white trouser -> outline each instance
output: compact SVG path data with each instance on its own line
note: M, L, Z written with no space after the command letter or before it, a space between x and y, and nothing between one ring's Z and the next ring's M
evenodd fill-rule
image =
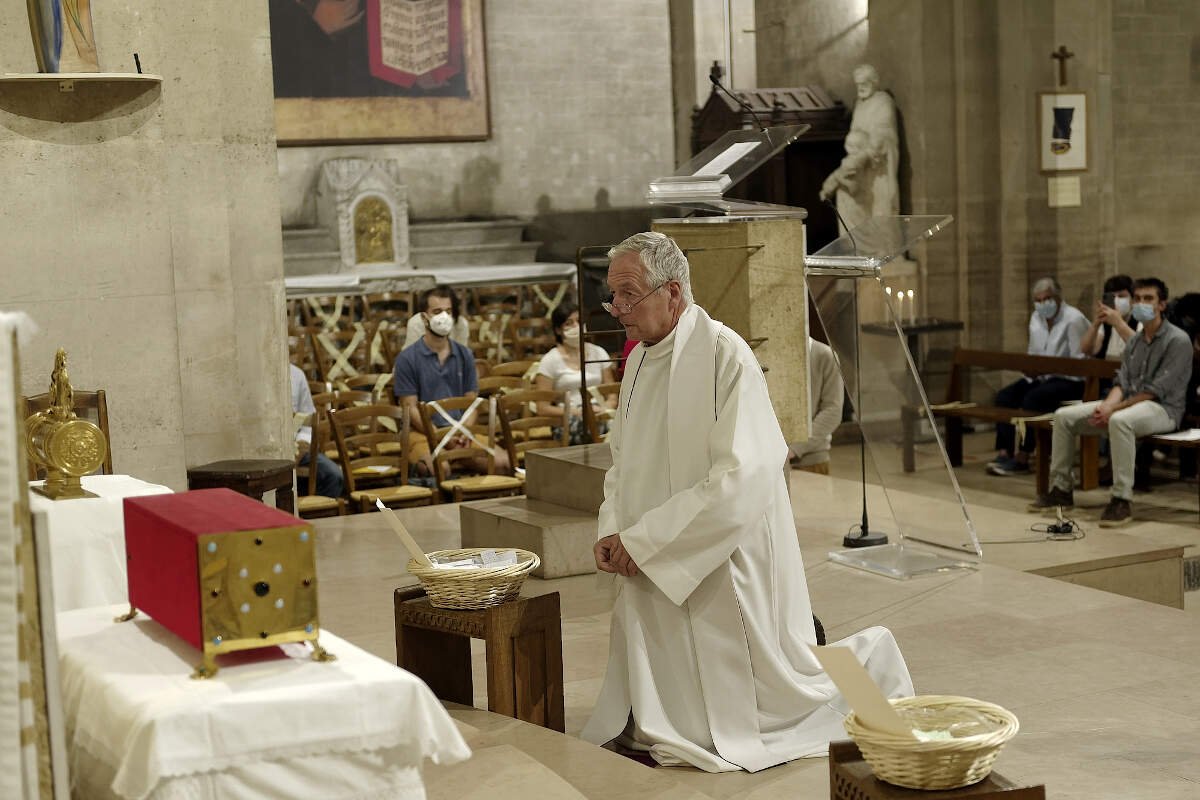
M1156 402L1147 400L1117 411L1110 418L1107 428L1097 428L1087 423L1099 401L1068 405L1059 408L1054 415L1052 452L1050 468L1051 486L1069 492L1073 487L1071 472L1076 454L1076 436L1081 435L1109 435L1113 478L1112 498L1131 500L1135 466L1136 438L1174 430L1175 425L1163 407Z

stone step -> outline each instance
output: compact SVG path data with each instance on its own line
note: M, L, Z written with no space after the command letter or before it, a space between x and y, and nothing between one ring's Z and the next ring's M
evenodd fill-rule
M410 252L410 260L417 269L441 266L483 266L503 264L517 264L532 263L536 261L536 253L542 242L517 242L513 243L491 243L464 245L445 245L422 247L411 247Z
M336 252L338 248L337 242L328 230L323 228L293 228L283 230L283 251L285 255L315 253Z
M529 498L569 508L592 515L597 513L603 500L603 485L605 473L613 465L608 445L603 443L561 448L526 451L526 494Z
M531 220L520 218L504 218L492 220L466 221L430 221L409 224L410 245L414 247L427 247L458 246L493 243L512 244L521 242L525 228Z
M542 561L532 575L546 579L596 572L593 549L596 538L596 515L526 497L514 497L465 502L459 505L462 548L520 548L537 554Z
M284 255L284 275L289 277L296 276L338 273L341 269L341 256L339 252L333 251L323 252L295 253Z

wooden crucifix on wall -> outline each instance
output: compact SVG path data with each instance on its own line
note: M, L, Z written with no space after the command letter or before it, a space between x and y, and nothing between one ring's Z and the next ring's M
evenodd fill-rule
M1058 49L1051 54L1051 58L1058 60L1058 86L1063 87L1067 85L1067 59L1074 57L1075 54L1067 49L1066 45L1061 45Z

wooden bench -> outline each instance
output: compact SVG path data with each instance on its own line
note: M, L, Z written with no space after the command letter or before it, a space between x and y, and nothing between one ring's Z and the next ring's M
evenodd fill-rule
M1083 400L1099 400L1101 381L1114 379L1119 362L1093 358L1074 359L1006 352L957 348L953 355L951 371L943 405L932 409L933 416L945 419L945 444L948 457L952 466L961 466L963 458L962 437L964 419L976 419L994 423L1006 423L1015 418L1039 416L1039 412L980 404L948 405L965 401L964 393L968 369L1008 370L1030 375L1060 375L1083 378L1084 382ZM915 471L914 436L916 422L922 415L920 409L906 408L902 415L904 472ZM1094 489L1098 456L1098 443L1090 442L1083 449L1085 483L1090 482Z
M1036 431L1037 453L1038 451L1036 478L1038 495L1049 492L1049 466L1052 441L1052 426L1050 420L1037 420L1028 424ZM1174 447L1184 450L1200 450L1200 440L1182 441L1166 438L1160 435L1152 435L1138 440L1165 447ZM1185 430L1200 426L1200 417L1185 417L1181 429ZM1098 442L1100 436L1081 436L1084 442ZM1095 488L1095 484L1085 487L1081 481L1080 489ZM1197 481L1198 497L1200 499L1200 481ZM1197 511L1200 513L1200 504Z

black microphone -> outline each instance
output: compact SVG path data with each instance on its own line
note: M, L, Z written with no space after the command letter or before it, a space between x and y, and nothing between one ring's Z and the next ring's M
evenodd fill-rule
M738 97L726 88L720 81L716 74L710 72L709 78L714 87L721 90L729 97L735 101L740 107L748 112L753 118L762 132L766 132L766 128L761 119L751 106Z

